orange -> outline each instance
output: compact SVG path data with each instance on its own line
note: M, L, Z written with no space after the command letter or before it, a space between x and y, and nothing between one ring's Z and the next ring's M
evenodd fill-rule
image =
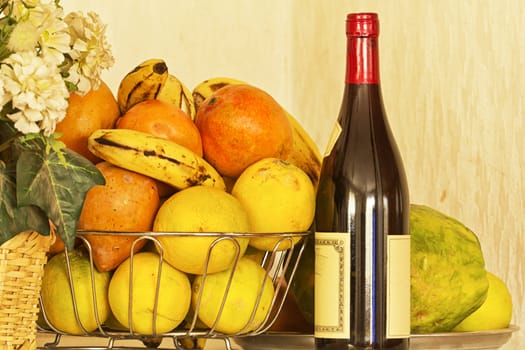
M96 165L105 178L105 185L98 185L91 188L87 194L78 223L78 229L101 231L112 231L116 234L106 235L85 235L92 248L94 262L99 271L108 271L113 269L130 255L135 236L121 234L125 232L137 232L151 231L154 219L160 203L156 181L148 177L113 165L107 162L101 162ZM135 245L136 251L144 245L145 239Z
M221 175L235 178L248 166L261 159L271 157L285 159L291 151L293 146L293 136L292 129L286 113L273 97L261 89L248 85L231 85L222 88L213 93L200 105L195 118L195 122L201 134L205 159L218 170Z
M149 133L167 139L171 140L191 150L198 155L202 157L202 143L199 131L191 118L185 112L175 105L164 101L151 99L141 102L133 106L118 119L116 123L116 128L131 129Z
M89 91L86 95L82 96L75 93L71 93L69 99L69 105L64 119L56 125L56 132L63 133L59 139L65 143L67 147L95 163L101 160L92 154L87 147L87 140L91 133L98 129L109 128L113 128L116 120L120 115L117 102L109 87L102 81L100 87L96 90Z

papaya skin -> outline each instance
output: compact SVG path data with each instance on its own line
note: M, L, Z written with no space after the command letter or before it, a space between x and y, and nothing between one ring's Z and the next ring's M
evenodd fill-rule
M412 204L410 211L411 255L411 330L413 334L444 332L450 332L454 327L483 303L487 295L488 287L488 280L485 268L485 262L478 238L474 233L459 221L427 206Z

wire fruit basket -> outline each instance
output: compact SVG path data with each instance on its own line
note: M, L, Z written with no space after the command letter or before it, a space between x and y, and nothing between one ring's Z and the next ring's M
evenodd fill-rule
M72 299L76 323L81 330L81 334L70 334L55 327L49 319L49 312L40 298L41 313L38 324L39 332L54 335L54 340L43 345L43 349L68 348L62 344L63 336L72 335L106 339L106 343L101 349L121 349L128 348L125 341L138 340L147 348L158 348L162 345L172 343L170 348L183 349L201 349L206 339L222 339L227 350L231 349L231 338L254 336L264 333L270 329L277 319L283 307L291 283L304 250L309 232L289 233L198 233L154 232L126 232L121 234L134 237L129 254L130 269L129 274L128 323L122 327L100 319L97 308L93 309L96 322L96 329L91 331L85 329L80 319L78 306L81 301L76 298L75 289L83 287L76 284L71 272L71 265L67 248L64 254L70 290L64 296ZM196 297L185 318L179 325L170 331L160 332L155 329L160 312L159 307L159 297L161 290L162 264L165 260L165 248L160 240L164 237L205 237L212 238L212 242L207 249L205 267L202 274L196 275L187 274L191 282L198 278L201 284L198 290L192 284L192 292ZM240 260L248 257L257 262L264 272L264 277L259 285L254 306L242 312L250 315L245 326L233 331L223 332L217 327L228 306L228 297ZM135 250L137 244L158 253L159 267L155 289L152 315L152 332L141 333L134 330L133 296L139 293L134 293L132 280L135 261L141 250ZM234 257L231 266L226 272L226 286L222 295L217 296L219 303L216 318L211 322L203 323L199 318L202 295L207 283L216 273L208 273L210 258L220 243L226 241L232 242ZM89 274L93 277L96 267L93 261L93 248L87 238L91 235L121 235L119 233L84 231L77 235L81 248L85 250L89 258ZM272 250L261 251L252 249L248 255L249 247L245 253L239 243L241 239L269 238L275 243ZM260 306L267 298L265 290L270 287L274 291L268 308L261 321ZM92 282L87 288L91 288L92 305L97 305L97 300L106 296L97 291ZM91 345L84 347L75 346L75 349L99 349ZM170 296L177 301L178 295Z

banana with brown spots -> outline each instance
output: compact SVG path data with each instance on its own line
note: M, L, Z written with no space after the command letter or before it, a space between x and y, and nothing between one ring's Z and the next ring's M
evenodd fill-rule
M199 185L211 186L225 190L226 188L223 178L208 162L187 148L172 141L155 136L148 133L125 129L99 129L91 134L88 140L88 149L98 157L117 166L140 173L171 185L179 190L189 187Z

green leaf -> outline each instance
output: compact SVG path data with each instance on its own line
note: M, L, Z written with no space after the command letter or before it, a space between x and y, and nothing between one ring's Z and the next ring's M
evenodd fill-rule
M68 248L72 248L76 236L77 224L83 205L88 190L95 185L103 185L105 181L103 176L95 166L90 161L73 151L64 147L51 138L50 140L44 139L31 140L33 145L22 151L17 162L16 176L17 190L16 194L19 206L28 205L34 205L42 209L57 228L57 233Z
M0 161L0 245L12 238L19 233L28 230L34 230L44 235L48 235L50 229L47 217L43 211L39 207L31 206L18 207L16 200L16 186L14 180L14 169L9 169L4 162Z

